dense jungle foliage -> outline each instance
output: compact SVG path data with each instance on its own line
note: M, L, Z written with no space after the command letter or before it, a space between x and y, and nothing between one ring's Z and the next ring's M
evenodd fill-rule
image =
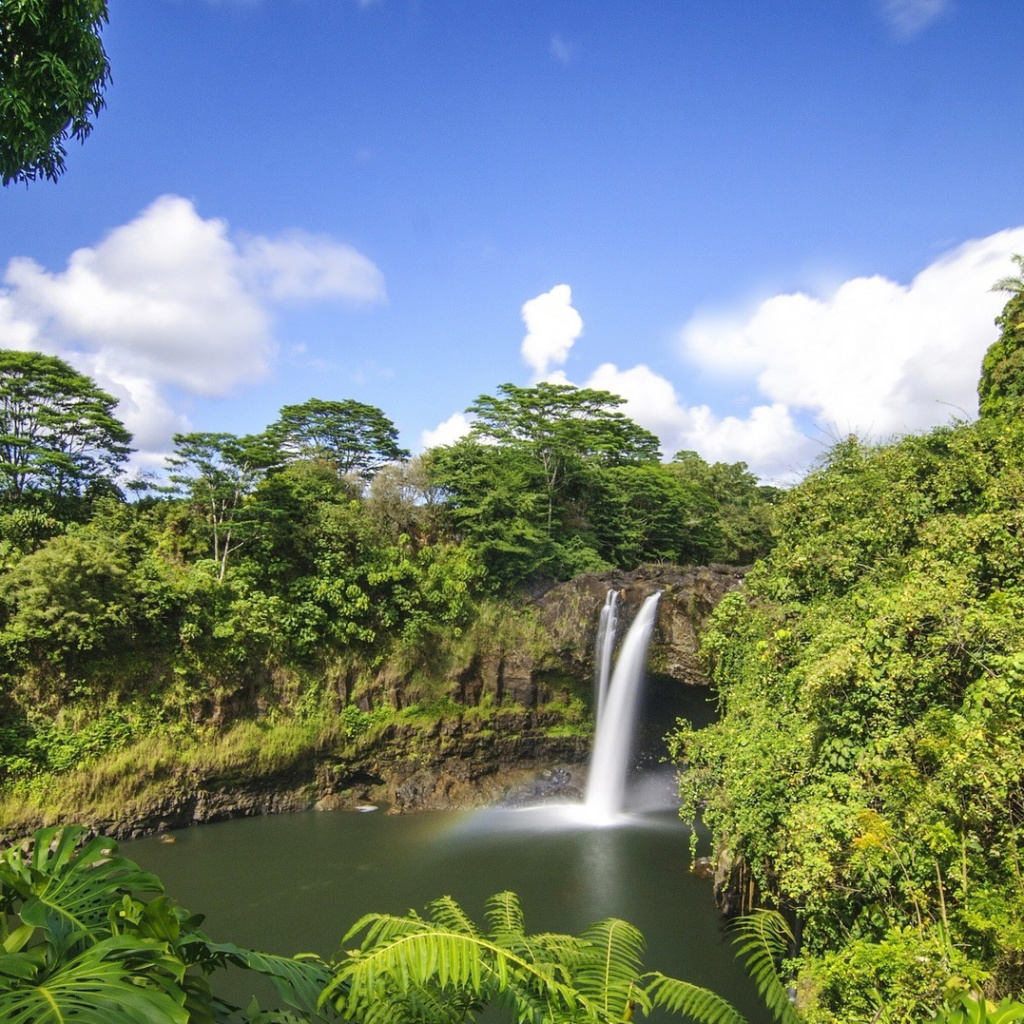
M279 420L258 435L180 434L162 479L122 481L131 438L114 416L115 400L58 358L0 350L0 791L22 790L159 733L180 748L245 716L309 727L288 733L294 743L315 742L366 727L386 695L363 690L381 667L403 679L405 702L441 700L437 682L469 646L521 641L529 632L529 610L518 596L538 584L567 578L581 569L630 568L648 560L747 560L769 545L772 489L760 487L743 465L709 465L691 453L663 465L654 437L618 412L616 396L559 385L503 389L472 406L477 425L469 439L413 459L397 444L395 427L380 409L350 400L314 400L282 409Z
M729 595L717 610L703 650L718 687L722 718L701 733L681 727L674 737L678 755L689 766L681 781L685 816L702 813L718 842L740 860L748 898L781 907L800 922L802 947L795 969L808 1021L923 1020L950 986L1002 995L1024 991L1024 423L1018 365L1024 333L1024 291L1017 287L998 322L1003 333L986 356L980 387L982 418L883 445L844 440L777 508L778 544L747 578L746 593Z

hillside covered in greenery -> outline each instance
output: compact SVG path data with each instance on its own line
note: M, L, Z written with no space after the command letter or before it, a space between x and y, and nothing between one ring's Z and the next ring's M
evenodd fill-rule
M1002 995L1024 991L1024 433L1019 365L1024 337L1024 296L1016 280L1000 320L1002 335L986 355L980 387L981 418L884 445L846 439L777 507L777 546L748 576L746 590L723 599L703 646L718 689L722 718L700 733L682 726L673 739L688 768L681 778L685 817L701 812L731 859L732 881L746 902L779 906L801 925L801 953L793 966L809 1021L924 1020L948 986Z
M131 438L115 416L115 400L61 360L33 353L0 352L0 792L47 801L53 779L147 742L149 770L166 774L185 757L205 766L238 751L234 771L269 770L270 754L346 742L385 720L399 705L444 706L445 671L483 650L531 643L534 627L521 595L586 569L632 568L643 562L750 561L770 545L773 489L760 487L743 465L709 465L691 452L662 464L656 438L617 411L620 400L606 393L545 384L529 389L507 385L474 403L475 431L459 443L411 459L398 445L395 426L381 410L350 400L314 400L281 409L280 418L259 435L179 434L163 477L124 480ZM383 692L380 673L402 680L402 694Z

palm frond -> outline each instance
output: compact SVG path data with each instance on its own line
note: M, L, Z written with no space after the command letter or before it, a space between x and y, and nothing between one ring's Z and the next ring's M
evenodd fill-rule
M793 935L783 916L774 910L758 910L737 920L733 925L736 954L744 963L746 970L753 980L764 1003L779 1024L800 1024L799 1017L790 1001L786 987L779 975L777 964L787 953L794 943Z
M673 1013L689 1017L700 1024L748 1024L746 1018L724 998L705 988L656 973L644 976L652 979L643 991L653 1006L662 1007Z

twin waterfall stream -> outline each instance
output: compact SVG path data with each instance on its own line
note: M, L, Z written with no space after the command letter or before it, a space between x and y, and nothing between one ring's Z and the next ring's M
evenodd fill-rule
M648 645L656 619L660 592L647 597L625 637L613 673L611 666L617 623L618 592L610 589L601 612L595 656L595 707L596 729L584 804L584 820L597 825L612 824L624 809L626 783L641 686L644 677Z

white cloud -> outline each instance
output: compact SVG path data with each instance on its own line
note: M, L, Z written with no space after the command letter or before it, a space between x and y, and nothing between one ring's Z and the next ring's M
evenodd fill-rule
M802 294L777 295L761 303L751 315L741 318L702 316L692 319L680 336L683 357L706 371L754 379L762 397L838 429L876 436L926 429L955 415L972 415L976 409L976 385L984 352L997 335L993 323L1006 298L990 291L993 281L1011 271L1010 254L1024 250L1024 227L967 242L926 268L905 286L879 276L848 280L826 299Z
M524 302L520 313L528 332L521 343L521 353L524 359L532 368L537 379L545 377L549 372L550 366L564 364L575 341L583 332L583 322L579 313L572 307L570 285L558 284L548 292Z
M564 65L568 65L571 61L572 53L569 45L560 33L556 32L552 34L550 41L550 51L551 55L555 60Z
M746 462L762 477L782 481L793 479L814 453L811 441L800 432L784 404L756 405L745 418L717 416L707 405L686 406L672 383L643 364L622 371L611 362L599 366L586 383L587 387L610 391L626 400L619 410L659 437L664 455L670 457L681 450L694 450L710 462Z
M129 223L116 228L96 245L73 252L64 271L50 272L26 256L10 260L0 286L0 327L5 346L62 355L122 400L118 411L136 437L136 445L152 457L169 448L172 432L187 428L187 420L172 411L168 388L199 396L223 396L236 386L257 381L270 373L277 351L272 328L272 303L286 299L319 300L333 298L362 303L384 299L383 281L377 268L358 252L325 238L294 233L277 240L254 237L241 246L231 238L225 221L202 218L188 199L170 195L161 197Z
M471 428L471 421L462 413L456 413L433 429L427 429L422 432L420 440L420 446L423 451L438 446L451 444L468 434Z
M252 271L268 295L275 300L316 300L337 297L359 304L379 302L386 298L383 275L369 259L350 246L337 243L326 237L295 231L274 240L260 237L253 239L244 246L244 256Z
M943 14L950 8L949 0L879 0L883 17L898 35L905 38L916 35Z
M621 410L658 436L667 457L683 449L697 450L707 461L745 462L762 478L784 483L800 478L827 440L850 432L877 439L930 428L955 416L972 416L976 410L976 385L984 352L998 334L993 321L1005 302L1005 295L990 291L994 281L1015 272L1010 256L1024 251L1024 226L968 242L939 257L906 285L879 276L851 278L824 298L801 293L773 295L746 314L698 314L680 331L679 351L685 362L708 378L735 382L735 392L751 395L745 411L723 416L705 402L691 405L671 381L642 364L625 369L605 362L591 374L585 386L611 391L627 400ZM540 375L551 362L564 362L570 346L541 339L560 336L538 332L527 359ZM533 301L540 309L569 307L568 285L555 302L557 289ZM554 371L543 379L569 383L564 371Z

